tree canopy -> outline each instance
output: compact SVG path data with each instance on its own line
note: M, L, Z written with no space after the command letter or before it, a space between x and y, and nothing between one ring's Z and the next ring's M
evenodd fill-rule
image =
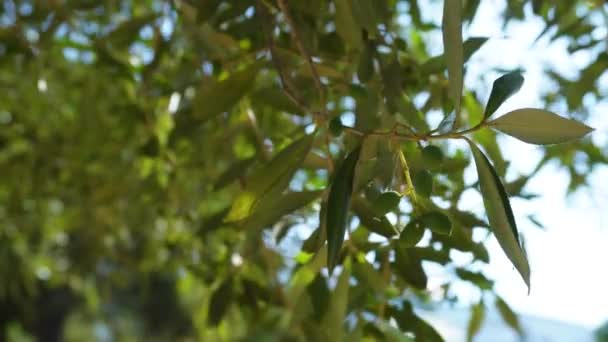
M491 258L483 242L493 235L522 279L522 287L534 287L524 245L509 198L534 199L524 186L547 163L557 163L570 172L570 191L586 185L590 169L607 161L604 151L589 136L589 106L602 97L597 83L608 66L603 16L607 6L598 1L505 0L501 15L505 23L539 18L547 26L538 38L567 41L568 53L586 52L594 57L574 78L547 66L546 75L554 86L538 90L544 106L504 112L500 105L517 94L525 80L525 69L499 70L501 76L485 86L484 98L464 80L470 57L494 36L470 36L466 30L475 19L480 0L237 0L69 0L4 0L0 8L0 319L0 340L34 337L44 341L110 338L115 340L300 341L376 340L381 341L442 341L436 329L415 314L414 307L427 303L457 300L450 289L454 279L464 280L484 294L471 308L468 336L473 337L483 323L485 305L494 304L508 325L523 335L517 316L493 290L494 284L478 268ZM529 173L507 178L513 156L504 152L498 136L542 146L543 157ZM464 193L473 189L483 198L484 216L461 208ZM427 264L437 264L452 276L430 292ZM465 265L454 263L452 251L467 253L471 261Z

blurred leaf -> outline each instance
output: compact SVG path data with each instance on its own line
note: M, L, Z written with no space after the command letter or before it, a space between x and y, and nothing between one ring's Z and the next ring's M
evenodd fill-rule
M450 96L454 104L456 115L460 114L460 106L463 84L463 67L464 63L463 50L462 27L462 4L461 0L449 0L444 2L442 28L444 48L449 79L448 87Z
M363 44L362 39L361 28L355 18L351 4L353 3L348 0L335 0L335 6L336 10L335 17L336 30L337 32L343 40L351 49L360 50Z
M424 227L419 220L414 219L407 224L401 233L399 239L399 243L404 247L412 247L416 245L422 238L424 234Z
M574 120L564 118L545 110L529 108L525 108L512 111L488 123L489 126L502 132L517 138L527 143L543 145L561 143L580 138L592 131L592 128Z
M493 287L493 282L488 279L482 274L478 272L474 272L461 268L456 268L456 273L460 279L470 282L478 287L483 290L491 290Z
M530 288L530 270L526 255L520 245L519 240L519 236L508 197L500 180L487 158L475 144L468 140L473 154L478 174L481 193L483 197L483 201L491 228L501 247L521 275L529 290Z
M485 307L483 301L481 301L471 307L471 315L469 319L467 330L467 341L472 341L475 336L480 330L483 324L485 317Z
M373 207L377 214L382 215L387 213L398 209L399 204L401 200L402 195L397 192L393 191L388 191L379 195L377 199L373 202Z
M195 96L193 104L193 113L194 117L204 121L229 110L238 103L245 94L253 85L259 70L259 65L255 64L245 69L236 72L223 81L217 81L209 79L202 83Z
M215 326L219 324L225 315L227 311L232 300L233 285L233 281L231 276L223 281L219 287L214 291L210 299L208 312L207 316L207 320L210 325Z
M320 197L322 191L305 191L301 192L290 192L281 195L268 197L262 200L257 206L255 212L248 217L243 225L248 229L255 230L269 226L277 222L280 218L306 206L316 199Z
M365 83L369 81L373 77L374 71L374 50L373 52L374 46L369 42L365 42L362 50L359 56L359 62L358 66L357 73L358 78L361 83Z
M522 327L516 314L500 296L496 296L495 303L497 309L504 322L511 327L514 331L518 333L519 337L524 335L524 331Z
M395 249L395 268L397 273L408 283L414 287L420 289L426 289L427 285L427 277L422 267L421 262L422 260L408 248L405 248L397 245Z
M352 199L352 210L356 213L360 220L362 225L366 227L370 231L376 233L390 239L391 238L399 233L383 214L374 211L372 205L367 202L364 198L358 196Z
M246 179L246 191L244 191L236 198L230 213L226 219L226 222L232 222L241 220L249 216L255 210L255 206L266 196L271 196L280 194L289 183L296 170L300 167L310 150L314 139L314 135L306 135L282 150L269 162L256 170Z
M452 230L452 224L448 216L440 212L436 211L432 211L423 215L418 218L422 223L422 225L434 232L439 234L450 235Z
M343 265L341 274L338 279L337 284L330 298L330 305L324 322L326 325L326 329L330 341L338 341L342 340L344 319L346 318L349 294L349 286L352 264L350 258L347 258Z

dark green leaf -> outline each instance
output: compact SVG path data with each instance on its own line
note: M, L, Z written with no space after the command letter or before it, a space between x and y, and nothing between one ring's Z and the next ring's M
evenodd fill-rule
M232 278L226 278L222 283L213 293L210 300L209 305L208 311L207 320L210 325L215 326L219 324L228 310L230 304L232 299L233 285Z
M447 235L450 235L452 230L452 225L450 220L447 215L436 211L432 211L434 212L427 213L421 216L419 219L426 228L428 228L435 233Z
M426 168L435 170L440 168L442 164L444 156L442 150L438 147L434 145L429 145L422 149L422 159L424 164Z
M408 283L414 287L420 289L426 289L427 283L427 277L422 267L422 259L412 252L411 249L402 247L398 245L395 249L395 262L396 272Z
M374 71L374 50L373 52L374 46L370 42L366 42L363 47L363 49L360 54L358 67L357 72L358 79L361 83L365 83L369 81L373 77Z
M409 222L405 227L401 233L399 239L399 243L404 247L412 247L416 245L422 238L425 230L424 227L420 221L415 219Z
M377 199L374 201L373 206L374 209L378 215L383 215L394 210L398 209L399 204L402 196L398 192L392 191L388 191L379 195Z
M412 181L417 194L426 197L430 197L432 193L433 189L433 178L430 172L423 170L412 173Z
M328 205L326 222L328 248L327 259L327 263L330 274L338 261L339 256L348 222L348 213L352 195L355 170L359 157L361 146L350 152L337 170L333 178L333 182L330 189L328 200Z
M361 197L357 197L352 200L352 208L359 218L362 225L366 227L370 231L376 233L385 237L390 238L398 234L398 232L383 214L378 213L374 211L372 206L364 199Z
M526 255L521 247L519 240L519 235L507 194L500 180L486 156L481 151L473 142L467 140L472 150L478 174L481 193L488 218L490 226L500 245L517 270L521 275L529 290L530 287L530 270Z
M486 119L492 115L507 99L520 90L524 82L524 79L520 71L513 71L502 76L495 80L493 84L489 99L484 112L484 119Z

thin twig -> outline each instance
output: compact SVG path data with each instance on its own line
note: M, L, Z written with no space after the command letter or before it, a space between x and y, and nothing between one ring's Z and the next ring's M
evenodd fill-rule
M285 17L286 22L290 27L290 31L292 38L296 44L297 48L305 59L313 77L314 82L318 92L319 92L319 99L321 103L321 112L325 119L327 119L325 92L322 84L317 70L310 55L306 49L301 39L297 29L294 21L290 14L288 5L287 0L278 0L278 5L281 11Z
M271 56L271 60L278 74L280 80L282 92L298 107L305 112L310 112L310 109L306 103L292 90L293 88L289 79L284 73L280 60L277 55L273 37L272 29L265 24L269 21L274 24L274 22L269 14L265 4L260 0L257 3L258 10L262 15L262 24L265 34L269 51Z

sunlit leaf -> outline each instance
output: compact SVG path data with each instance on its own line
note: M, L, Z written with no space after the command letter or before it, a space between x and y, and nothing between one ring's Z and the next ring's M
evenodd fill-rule
M489 126L511 136L528 143L541 145L563 143L580 138L592 131L594 129L575 120L567 119L545 110L529 108L525 108L512 111L488 123Z
M282 150L270 161L253 172L250 176L246 178L246 189L236 198L231 211L226 219L227 222L238 221L248 217L254 210L258 202L264 197L270 194L280 194L290 181L294 173L301 165L311 148L314 139L314 135L306 135L300 139L297 140Z

